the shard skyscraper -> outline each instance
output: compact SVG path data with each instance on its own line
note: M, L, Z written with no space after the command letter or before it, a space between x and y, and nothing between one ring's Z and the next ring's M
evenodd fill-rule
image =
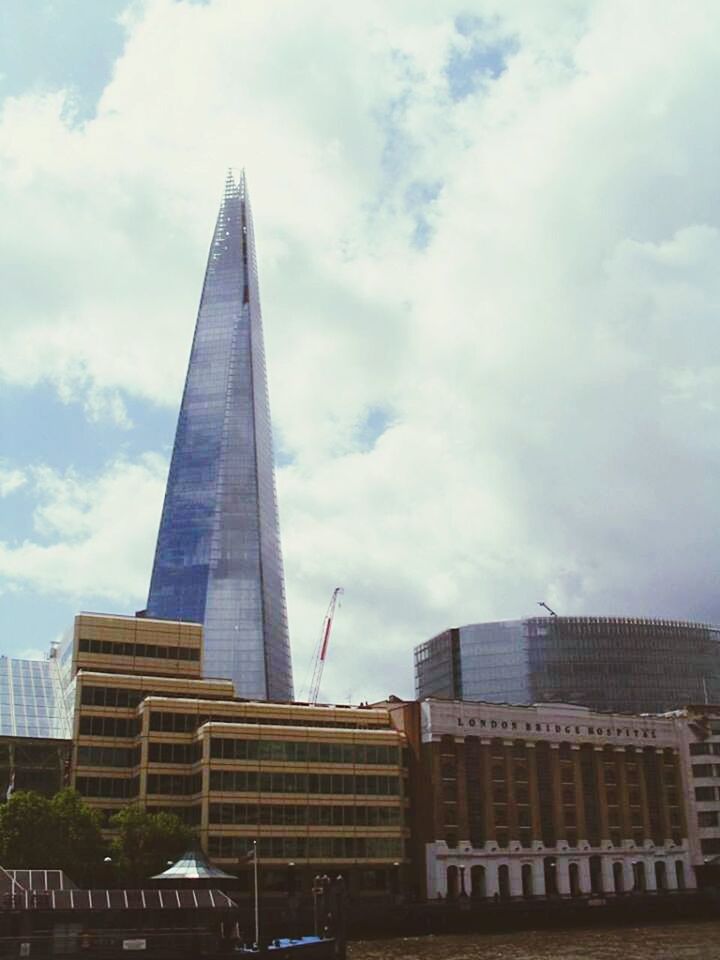
M229 173L212 241L177 428L155 556L146 616L198 622L204 624L204 676L233 679L238 696L259 699L292 700L293 688L275 485L272 440L253 227L244 173L237 184Z

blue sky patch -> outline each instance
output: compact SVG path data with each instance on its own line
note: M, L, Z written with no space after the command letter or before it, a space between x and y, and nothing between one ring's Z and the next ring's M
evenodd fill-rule
M122 51L126 33L117 18L129 6L127 0L8 0L2 0L0 7L0 101L8 96L65 89L72 95L68 119L81 122L94 116L98 101L111 76L113 64Z

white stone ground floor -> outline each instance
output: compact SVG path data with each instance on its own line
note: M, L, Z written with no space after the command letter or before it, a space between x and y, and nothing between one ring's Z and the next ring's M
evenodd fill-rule
M500 848L493 842L474 849L469 842L460 841L456 847L449 848L443 840L426 845L427 898L454 898L462 896L481 898L512 898L554 896L610 895L637 892L667 892L694 888L696 884L686 839L679 845L668 840L661 847L649 841L639 848L630 840L615 848L609 840L594 848L582 841L573 849L564 844L549 849L537 841L530 850L512 842L509 848Z

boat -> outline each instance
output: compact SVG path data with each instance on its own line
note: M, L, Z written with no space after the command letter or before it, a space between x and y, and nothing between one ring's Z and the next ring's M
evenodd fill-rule
M255 944L236 946L232 956L238 957L257 958L269 958L269 960L318 960L342 960L345 955L344 944L336 937L305 936L297 938L277 938L259 947Z
M251 944L235 945L233 956L274 960L345 960L346 950L344 928L345 886L341 877L334 880L327 876L316 877L313 888L315 933L311 936L303 936L296 938L283 938L261 939L260 927L257 842L253 841L252 847L247 854L247 860L253 864L253 888L255 939Z

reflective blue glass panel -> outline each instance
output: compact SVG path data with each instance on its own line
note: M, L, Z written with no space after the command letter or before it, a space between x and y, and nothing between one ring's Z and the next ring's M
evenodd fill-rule
M168 479L147 608L150 617L198 622L204 625L204 675L232 679L239 697L292 700L293 688L275 486L272 439L252 218L243 175L238 185L229 176L211 246Z
M55 660L21 660L1 656L0 661L0 736L69 739L72 735L72 721L65 705L58 667Z

